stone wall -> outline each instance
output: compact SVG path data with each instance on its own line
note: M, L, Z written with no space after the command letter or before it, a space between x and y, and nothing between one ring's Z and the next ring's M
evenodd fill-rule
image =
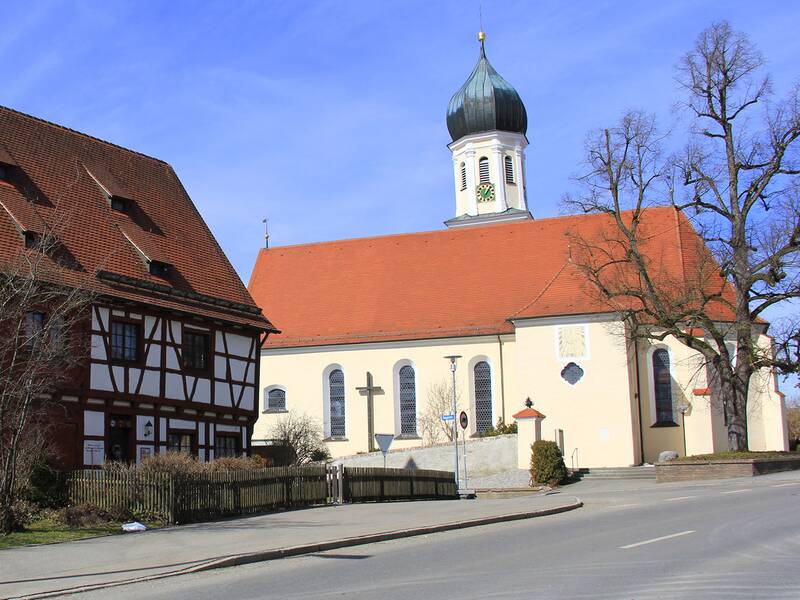
M800 469L800 458L787 458L783 459L755 459L679 462L657 463L655 466L657 482L685 481L742 477L748 477L770 473Z
M482 477L516 469L517 465L517 434L511 434L484 438L466 440L467 462L467 470L470 477ZM387 454L387 468L412 468L453 471L454 467L454 453L452 444L440 444L435 446L392 450ZM383 457L380 451L337 458L333 463L353 467L372 467L383 466ZM463 470L463 446L459 439L459 468Z

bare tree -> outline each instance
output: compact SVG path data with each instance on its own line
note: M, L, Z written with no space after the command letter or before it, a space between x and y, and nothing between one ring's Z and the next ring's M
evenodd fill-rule
M427 395L427 402L421 411L419 417L419 426L424 442L429 445L445 441L452 441L453 431L451 423L442 420L442 415L452 414L453 394L453 386L444 380L430 385ZM457 405L460 404L461 397L460 390L456 388Z
M693 50L682 59L679 80L688 95L682 106L692 119L688 145L680 156L664 156L665 135L659 131L653 117L641 112L628 112L616 127L599 130L587 136L586 155L587 172L578 179L582 192L565 198L568 207L609 216L609 227L599 233L572 232L572 260L604 300L627 321L631 339L658 340L675 338L704 357L714 396L723 408L730 450L747 450L747 403L751 377L761 369L775 369L783 373L798 372L799 322L784 322L773 349L758 344L758 335L764 331L763 311L800 297L798 266L800 259L800 165L797 139L800 134L800 88L795 87L785 102L772 105L770 79L757 77L764 61L744 34L733 32L726 22L714 24L700 34ZM672 205L678 212L678 226L686 231L692 269L676 269L653 250L657 235L645 214L654 205ZM699 235L694 236L688 217ZM724 342L735 340L735 349Z
M290 412L277 420L270 430L270 437L280 442L289 452L289 462L293 465L303 464L308 462L325 460L330 457L329 453L323 441L323 429L320 423L308 415Z
M37 460L43 456L48 446L51 423L64 415L59 409L59 392L72 381L78 380L88 352L88 309L94 297L93 293L80 284L75 267L53 228L46 226L37 235L28 234L28 246L14 258L0 265L0 532L7 533L19 527L14 507L26 485Z

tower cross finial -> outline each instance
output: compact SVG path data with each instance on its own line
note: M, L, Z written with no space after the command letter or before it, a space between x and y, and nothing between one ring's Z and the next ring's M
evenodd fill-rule
M484 42L486 38L486 34L483 27L482 18L482 2L479 2L479 21L480 29L478 33L478 40L481 45L481 52L483 55L484 49Z
M269 247L269 236L268 223L269 219L265 218L261 221L264 225L264 247L268 249Z

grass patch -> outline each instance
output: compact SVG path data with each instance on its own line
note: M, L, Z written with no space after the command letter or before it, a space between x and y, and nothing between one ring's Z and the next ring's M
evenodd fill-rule
M699 461L722 460L751 459L767 459L800 458L800 452L770 451L749 451L745 452L731 451L726 451L709 454L697 455L682 457L670 462L690 462Z
M0 535L0 549L33 544L39 544L72 541L88 537L117 533L121 533L121 523L109 523L93 527L81 528L72 528L58 521L51 514L39 518L28 525L25 531L13 533L5 536Z

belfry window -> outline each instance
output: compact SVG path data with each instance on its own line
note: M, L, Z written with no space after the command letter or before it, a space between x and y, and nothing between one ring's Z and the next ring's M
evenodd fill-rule
M416 397L416 393L415 372L413 367L409 365L404 365L399 371L400 422L401 428L401 435L415 436L417 432Z
M670 361L669 352L663 348L659 348L653 352L652 359L652 367L655 399L656 417L656 424L674 424L673 405L672 398Z
M515 184L514 175L513 164L511 156L504 156L504 165L505 177L506 183L511 184Z
M461 184L460 190L465 190L467 186L466 171L466 166L463 161L460 165L460 186Z
M488 158L482 156L479 160L479 183L490 183L489 167L489 163Z
M480 361L474 365L474 391L476 431L480 433L492 427L492 400L491 377L491 368L487 361Z
M330 427L330 437L346 437L345 407L345 392L343 371L340 369L335 369L329 373L329 395Z

